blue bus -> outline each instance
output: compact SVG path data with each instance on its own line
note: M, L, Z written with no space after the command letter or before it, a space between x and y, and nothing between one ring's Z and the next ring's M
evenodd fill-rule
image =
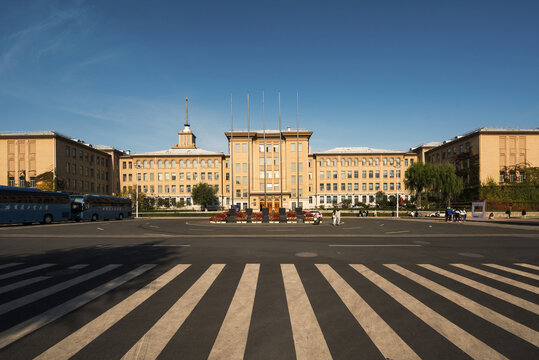
M74 221L87 220L92 220L90 221L116 219L121 220L132 216L132 203L130 198L122 198L105 195L71 195L72 207L72 213Z
M45 224L49 224L55 221L65 221L71 219L71 203L69 193L60 192L44 191L37 189L31 188L4 186L0 186L0 224L13 224L17 223L30 224L35 222L39 222Z

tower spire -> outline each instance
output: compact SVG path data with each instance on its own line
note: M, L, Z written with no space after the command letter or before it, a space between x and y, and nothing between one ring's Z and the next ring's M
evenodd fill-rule
M186 102L186 117L185 126L188 127L189 127L188 112L188 99L187 96L185 100Z

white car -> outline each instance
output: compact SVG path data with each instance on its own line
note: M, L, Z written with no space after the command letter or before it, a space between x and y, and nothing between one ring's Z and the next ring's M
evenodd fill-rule
M431 213L428 215L426 216L431 217L440 217L441 215L442 214L438 211L437 211L433 213Z

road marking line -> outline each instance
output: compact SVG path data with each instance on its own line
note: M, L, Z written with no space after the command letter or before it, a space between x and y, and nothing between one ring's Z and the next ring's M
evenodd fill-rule
M415 244L330 244L327 246L332 247L420 247L423 245Z
M473 358L478 359L506 359L504 356L467 332L434 311L409 294L363 265L357 264L350 264L353 268L385 292L420 319L439 333L456 346Z
M0 280L1 280L16 276L21 275L39 270L56 265L57 264L43 264L31 267L30 267L0 275Z
M154 264L145 264L108 282L53 308L48 310L13 327L0 333L0 349L1 349L17 340L38 329L81 307L91 301L149 270L155 266Z
M475 273L491 279L511 285L531 292L539 295L539 287L537 287L515 280L499 275L488 272L481 269L476 268L463 264L450 264L453 266Z
M337 274L328 264L316 264L316 266L333 288L349 310L382 354L387 359L421 359L393 330L344 279Z
M189 247L192 245L184 244L153 244L148 246L159 247ZM145 246L147 245L143 245L141 246Z
M68 269L73 270L79 270L84 268L90 265L88 264L76 264L78 265L74 265L70 267L68 267Z
M209 355L208 359L243 359L246 346L258 279L259 274L260 264L247 264L226 315L217 337Z
M507 331L536 346L539 346L539 332L536 331L509 318L482 305L437 283L395 264L385 264L385 266L407 278L414 281L441 296L453 302L468 311L485 320L490 322Z
M189 264L181 264L176 266L127 298L64 339L47 350L35 359L49 359L54 360L69 359L115 324L167 284L178 276L190 266Z
M221 272L225 265L223 264L213 264L206 271L191 287L143 336L121 359L156 359L170 340L175 334L218 276Z
M121 266L118 264L111 264L94 271L44 289L0 305L0 315L36 301L48 296L66 289L70 287L105 273Z
M296 354L296 358L300 360L307 359L332 359L331 355L317 320L298 273L293 264L281 264L281 268L292 329Z
M36 277L27 279L14 283L1 287L0 288L0 294L1 294L29 285L51 278L50 276L40 276Z
M539 266L531 265L532 264L519 263L515 263L515 265L516 265L528 268L535 270L538 270L539 272Z
M387 232L384 234L392 234L407 233L411 231L408 230L404 230L400 231L395 231Z
M420 266L439 274L483 292L498 298L529 311L539 315L539 305L512 295L508 293L489 286L451 272L429 264L417 264Z
M495 264L483 264L483 265L491 267L497 269L515 274L526 277L536 280L539 280L539 275L538 275L523 271Z
M4 264L0 265L0 269L8 268L11 267L19 265L21 265L24 263L6 263L8 264Z

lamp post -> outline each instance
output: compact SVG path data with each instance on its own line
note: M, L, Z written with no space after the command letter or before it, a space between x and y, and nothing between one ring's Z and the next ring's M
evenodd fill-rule
M139 175L138 169L142 168L141 167L141 165L137 164L135 164L136 174L136 218L138 218L138 210L139 206L138 201L138 181L138 173Z

